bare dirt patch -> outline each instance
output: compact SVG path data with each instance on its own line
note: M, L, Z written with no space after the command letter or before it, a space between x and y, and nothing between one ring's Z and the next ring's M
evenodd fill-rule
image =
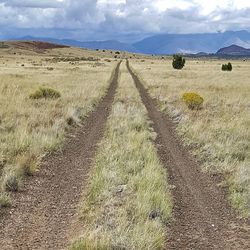
M249 221L244 221L236 219L236 214L228 203L225 190L219 187L218 183L214 177L202 172L200 167L183 146L177 135L176 137L174 126L170 118L158 111L156 102L151 98L137 76L133 72L127 63L129 70L141 95L141 97L148 111L150 119L153 121L153 127L157 134L156 144L162 161L169 173L169 183L172 187L172 193L174 200L173 218L167 234L166 249L213 249L249 249L250 243L250 228Z
M21 193L18 193L13 197L14 203L11 209L0 210L0 242L1 250L17 249L21 250L34 249L54 249L65 249L68 244L71 225L73 218L77 213L77 209L80 198L87 181L89 169L96 151L98 143L103 135L107 118L110 112L117 86L120 62L116 70L110 86L106 95L96 108L85 121L82 127L78 127L67 140L62 150L46 157L43 161L41 170L33 177L27 179L22 187Z

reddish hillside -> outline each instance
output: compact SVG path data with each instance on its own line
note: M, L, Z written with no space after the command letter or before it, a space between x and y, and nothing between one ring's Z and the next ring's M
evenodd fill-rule
M45 50L49 49L62 48L66 48L70 46L68 46L62 45L45 42L37 41L17 41L15 42L11 42L11 43L14 48L21 49L37 51Z

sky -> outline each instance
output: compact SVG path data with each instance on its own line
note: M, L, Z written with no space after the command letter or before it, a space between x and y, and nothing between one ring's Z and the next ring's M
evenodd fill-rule
M70 38L84 41L89 40L105 40L109 39L126 40L137 40L152 34L165 33L195 33L214 32L230 30L250 30L250 0L0 0L0 39L13 38L29 35L40 37Z

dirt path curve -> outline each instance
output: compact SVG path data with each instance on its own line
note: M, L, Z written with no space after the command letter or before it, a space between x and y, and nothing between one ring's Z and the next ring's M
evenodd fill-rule
M168 237L166 244L166 249L193 249L202 250L211 249L215 250L220 249L227 250L232 249L237 250L250 249L250 235L249 222L237 221L236 216L228 204L226 197L225 192L219 188L214 179L207 174L202 173L200 166L194 161L186 149L182 146L180 141L174 131L174 126L170 118L159 111L156 106L156 102L149 95L137 76L131 70L127 61L128 69L134 80L135 84L148 111L149 116L153 123L153 127L158 135L156 141L159 154L163 163L167 168L169 175L169 182L172 188L172 194L174 199L173 220L167 233Z
M83 127L75 129L77 130L73 137L67 139L63 150L46 157L41 170L33 177L27 179L24 183L23 190L14 197L14 202L12 210L0 211L0 249L3 250L33 250L37 249L42 250L58 250L67 248L69 231L71 226L72 218L77 214L77 207L84 187L91 163L96 151L97 145L103 135L107 119L111 109L118 82L119 69L120 63L117 66L113 79L106 95L97 107L85 121Z

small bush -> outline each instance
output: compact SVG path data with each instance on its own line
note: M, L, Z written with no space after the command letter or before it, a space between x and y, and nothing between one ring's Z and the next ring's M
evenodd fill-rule
M8 191L13 192L17 192L19 187L19 181L18 176L12 173L10 173L10 174L6 176L4 182L5 180L4 184L5 182L5 190Z
M227 64L223 64L222 67L222 71L232 71L232 65L230 62Z
M182 56L178 55L174 55L173 57L173 61L172 64L174 69L179 69L179 70L183 68L185 64L186 61L185 60Z
M9 194L5 193L1 193L0 196L0 207L10 207L11 205L11 199Z
M199 94L195 93L191 93L193 92L189 93L184 93L182 97L183 101L185 102L189 109L193 110L197 110L201 109L202 105L204 101L204 100Z
M56 99L61 97L60 91L59 93L58 91L51 88L44 88L42 87L40 88L29 96L31 97L29 98L34 99L39 99L43 98L48 99Z

